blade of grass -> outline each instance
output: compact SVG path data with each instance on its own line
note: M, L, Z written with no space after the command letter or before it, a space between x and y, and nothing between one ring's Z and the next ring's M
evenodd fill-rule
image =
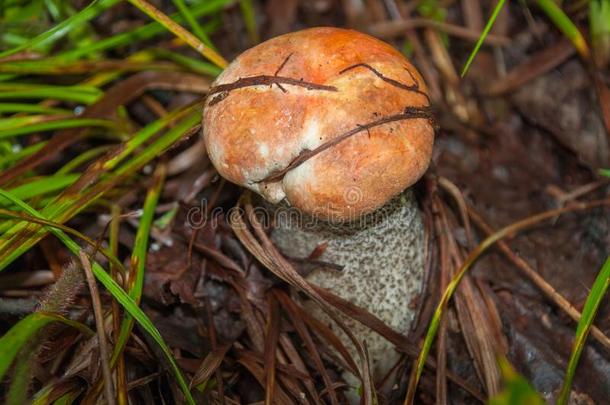
M114 203L111 207L111 221L109 225L108 244L109 248L114 255L118 255L119 245L119 237L121 222L121 207ZM120 355L116 362L116 373L115 373L117 392L117 402L121 405L128 405L128 386L127 379L124 356ZM112 307L112 332L113 342L118 342L119 338L121 323L121 313L119 305L113 300ZM113 278L118 279L118 269L111 264L110 267L110 273Z
M117 123L113 121L101 119L79 118L69 118L29 124L12 128L6 128L0 129L0 139L5 138L39 132L49 131L61 129L84 127L99 127L116 130Z
M0 216L16 220L24 221L45 226L51 228L55 228L75 237L83 241L93 249L105 256L112 265L113 265L123 274L127 273L124 267L114 254L90 238L78 231L70 227L37 217L33 217L22 213L18 213L0 208ZM0 189L0 195L4 198L10 199L11 202L20 201L18 198L11 194Z
M488 405L512 405L516 404L539 405L545 405L545 402L527 380L522 376L516 372L506 358L502 356L498 358L498 364L502 374L504 382L504 389L495 396L489 399Z
M66 174L71 172L80 166L84 164L95 157L100 155L106 152L110 149L110 145L103 145L98 147L89 149L78 155L73 159L68 162L58 170L55 174L60 175Z
M80 85L97 87L101 87L119 78L124 73L120 70L114 70L116 71L103 72L99 72L85 79ZM138 61L142 62L151 61L154 59L154 55L148 50L144 50L135 53L127 57L126 60L133 61Z
M584 345L589 334L595 317L610 284L610 257L608 257L595 280L588 295L583 308L581 318L577 326L575 339L573 345L564 381L557 403L559 405L563 405L567 404L570 396L571 386Z
M142 11L150 17L161 24L167 29L206 58L221 68L225 68L227 64L226 60L219 54L211 48L207 46L193 35L171 19L166 15L144 0L126 0Z
M175 120L181 119L193 111L192 107L175 110L155 121L149 124L132 137L129 141L127 141L118 153L103 164L103 169L108 170L112 170L129 155L155 134Z
M60 315L40 312L34 312L13 325L5 335L0 338L0 381L12 363L22 347L43 327L52 322L58 321L75 328L82 332L87 336L93 336L94 332L84 324L70 320Z
M216 66L185 55L163 49L155 49L153 53L159 56L170 60L178 64L187 68L196 73L207 75L214 77L218 76L222 70Z
M73 112L66 109L49 107L41 105L22 103L0 103L0 113L30 113L53 114L70 114Z
M51 99L63 101L72 101L87 104L91 104L102 96L103 92L95 87L87 86L69 86L45 85L18 83L0 83L0 100L5 99Z
M589 22L591 42L594 56L599 67L607 66L607 62L610 61L610 1L606 0L591 0L589 3Z
M47 31L41 34L21 45L0 53L0 59L10 56L27 49L33 49L38 46L51 43L61 38L81 24L94 18L107 9L118 3L121 0L95 0L78 13L74 15Z
M253 45L260 42L260 36L258 31L258 27L256 21L256 15L252 1L253 0L240 0L239 3L242 15L248 34L249 38Z
M165 28L158 22L153 22L130 31L102 39L90 45L61 53L53 57L52 59L67 61L75 60L93 53L113 49L120 46L126 46L132 43L146 40L158 35L166 32ZM192 11L193 17L201 17L218 11L232 0L209 0L195 6ZM208 23L204 27L205 32L212 32L215 28L216 24ZM177 13L170 16L177 23L181 23L185 20Z
M71 113L64 115L47 115L43 114L21 115L4 118L0 119L0 128L5 129L3 130L22 127L38 123L50 121L56 119L67 118L71 118L73 117Z
M161 335L152 322L136 303L97 262L92 262L92 270L95 276L121 305L138 323L150 336L159 346L169 364L186 399L187 403L195 405L188 386L169 348L166 344ZM51 227L50 230L74 255L78 255L82 248L62 231ZM13 198L13 202L29 214L37 218L46 219L39 212L35 210L23 201ZM1 345L0 349L6 346Z
M106 192L126 177L134 173L160 154L186 133L191 128L200 122L200 113L192 107L187 110L192 114L185 118L122 166L112 173L107 173L105 180L86 190L69 190L67 195L60 195L43 209L42 214L54 222L63 223L93 203ZM5 232L5 238L0 238L0 271L44 237L48 231L39 227L33 228L20 222ZM128 155L124 148L120 148L120 158L106 169L114 167L117 163ZM158 124L157 120L144 129ZM156 132L152 132L147 135L151 138ZM139 145L146 140L138 139ZM133 138L139 138L141 131ZM78 180L75 184L79 184Z
M64 381L55 381L45 386L35 393L30 403L32 405L47 405L51 404L56 405L71 405L81 393L82 389L80 385L72 380L68 382ZM52 398L56 397L59 394L59 398L53 401ZM62 395L63 391L66 393Z
M23 200L27 200L31 198L62 189L73 183L79 176L75 174L70 175L64 175L44 176L40 178L37 178L30 182L17 186L9 191L16 197ZM0 206L7 206L12 203L8 200L0 195Z
M166 172L165 165L160 165L155 172L153 179L153 183L147 194L144 205L142 215L138 229L130 262L130 269L126 283L127 292L134 301L138 304L140 303L143 286L148 240L154 217L154 213L164 183ZM126 313L120 325L118 336L115 342L112 356L110 359L110 366L113 368L118 365L119 358L120 359L132 332L134 321L133 317ZM93 388L92 392L100 392L103 384L101 379L99 379Z
M46 145L47 141L42 141L27 147L5 156L0 156L0 169L7 167L11 163L20 161L20 160L37 152Z
M583 59L588 60L590 59L590 50L582 34L576 26L554 0L537 0L538 5L555 25L572 43Z
M465 76L475 57L482 45L494 24L500 12L503 7L506 0L498 0L498 2L494 8L493 12L487 23L473 50L470 54L463 68L461 73L461 77Z
M135 72L147 70L178 70L175 66L166 62L150 61L137 61L110 59L82 60L76 61L65 61L49 59L44 59L15 61L0 63L0 72L9 74L22 75L56 75L63 76L73 74L88 74L93 72L114 71L118 70L126 72Z
M202 27L199 23L196 18L183 0L173 0L174 4L184 19L189 25L196 36L205 44L209 47L214 48L209 38Z
M10 378L10 382L8 391L5 397L5 405L21 405L28 402L27 401L28 388L31 382L32 368L34 358L35 346L33 340L28 340L22 349L19 356L16 356Z
M155 173L152 186L148 192L144 204L142 215L138 229L130 262L130 269L126 287L129 295L134 301L139 304L141 297L143 286L147 249L148 251L148 240L154 217L154 213L165 179L166 173L166 169L164 165L160 165ZM133 317L126 315L122 322L120 331L111 360L111 364L114 365L125 347L133 326Z

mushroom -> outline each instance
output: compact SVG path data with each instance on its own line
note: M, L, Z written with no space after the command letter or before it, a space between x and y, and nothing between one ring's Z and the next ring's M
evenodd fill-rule
M305 259L317 254L319 261L340 265L343 270L316 269L307 276L308 280L371 312L399 333L407 334L416 314L414 304L422 290L425 255L425 234L419 209L410 186L420 178L428 167L431 156L434 134L426 88L419 73L395 48L370 36L351 30L332 28L313 28L280 36L259 44L238 56L215 81L205 102L203 116L203 133L210 159L220 174L227 179L256 192L267 201L264 205L274 216L276 226L271 237L286 257ZM382 378L399 357L392 344L357 321L346 319L346 323L360 340L366 341L375 378ZM315 305L306 302L314 315L325 321L340 335L342 331Z

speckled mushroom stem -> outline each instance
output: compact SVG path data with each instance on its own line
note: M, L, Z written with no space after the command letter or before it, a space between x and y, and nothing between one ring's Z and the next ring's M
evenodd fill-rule
M306 277L309 281L332 292L375 315L397 332L407 335L416 315L417 307L416 302L422 290L425 256L425 234L420 212L411 190L407 190L379 209L353 221L337 224L296 215L284 206L266 206L272 212L276 225L271 237L283 253L292 258L306 258L320 246L324 246L322 255L317 259L343 267L340 271L320 268L313 271ZM400 355L389 341L355 320L342 316L346 324L360 341L366 341L372 363L373 376L377 378L383 377L398 360ZM341 329L314 303L308 301L303 304L318 318L325 322L348 344L349 340ZM358 359L355 347L348 345L353 358ZM345 378L351 383L355 383L355 377L350 375Z

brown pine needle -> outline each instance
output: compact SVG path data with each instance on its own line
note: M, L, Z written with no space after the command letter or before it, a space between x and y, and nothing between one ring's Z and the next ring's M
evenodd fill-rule
M90 262L85 252L81 250L79 255L85 274L91 296L98 337L100 353L100 359L104 381L104 394L109 405L115 405L115 401L114 390L109 362L108 345L104 325L103 313L99 293L94 276L92 271Z

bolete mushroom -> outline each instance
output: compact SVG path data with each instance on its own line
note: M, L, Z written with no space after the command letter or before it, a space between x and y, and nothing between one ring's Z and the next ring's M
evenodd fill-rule
M316 250L320 260L342 266L342 271L314 270L308 280L369 311L398 332L406 334L415 316L413 304L422 290L425 255L425 234L418 206L409 187L423 175L430 161L434 136L425 84L416 69L393 47L370 36L351 30L332 28L313 28L276 37L240 54L215 81L205 102L203 117L203 132L210 159L222 177L261 194L276 215L285 206L297 209L299 215L277 215L272 238L284 254L293 258L307 258ZM382 377L398 357L391 343L356 321L345 320L358 338L367 342L375 377ZM338 329L320 310L311 309L316 314Z

